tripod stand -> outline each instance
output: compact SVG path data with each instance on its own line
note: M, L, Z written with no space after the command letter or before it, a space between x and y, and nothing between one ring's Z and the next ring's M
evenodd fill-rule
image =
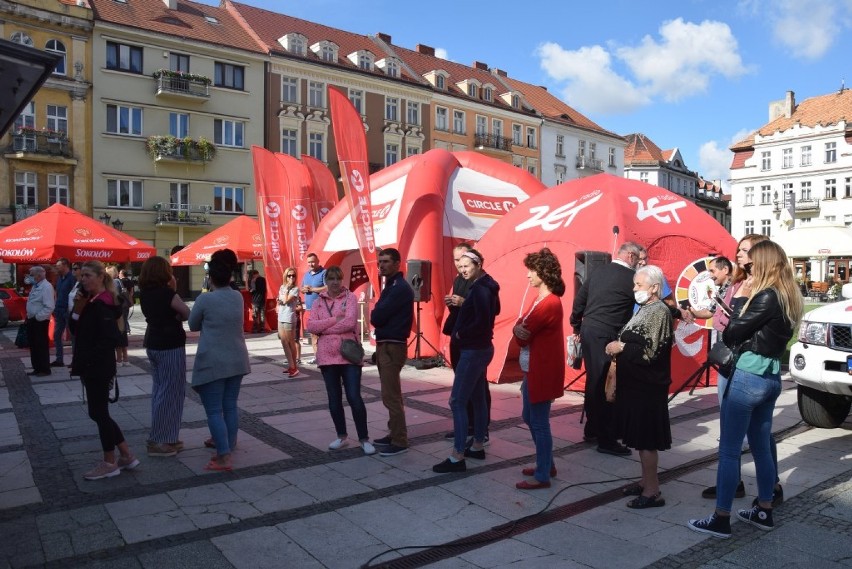
M669 403L680 393L689 386L689 394L692 395L694 391L699 385L702 375L705 377L705 387L709 387L710 383L710 371L713 367L708 358L712 336L712 330L708 329L705 348L705 360L700 367L687 378L684 382L668 399Z
M414 360L421 360L421 340L434 350L436 354L440 354L440 351L426 339L421 329L421 296L420 291L423 285L423 280L419 275L415 275L412 279L412 286L417 290L416 310L415 315L416 335L408 345L409 348L412 342L415 342L415 351Z

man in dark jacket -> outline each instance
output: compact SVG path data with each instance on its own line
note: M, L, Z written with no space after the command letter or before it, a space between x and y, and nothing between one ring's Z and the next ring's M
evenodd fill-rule
M406 360L408 338L411 332L413 320L414 292L400 271L401 257L399 251L393 248L382 249L378 256L379 274L385 278L384 288L370 315L370 322L375 328L377 348L375 356L380 377L382 400L389 413L388 424L390 435L373 441L379 449L381 456L393 456L406 452L408 448L407 429L400 380L400 372Z
M585 400L586 424L584 430L584 440L591 443L598 442L598 452L623 456L630 455L631 451L617 441L618 436L614 404L606 402L605 385L610 359L605 352L606 345L616 339L619 332L631 318L634 304L633 281L636 266L643 248L636 243L626 242L619 248L616 258L610 264L600 268L587 277L575 297L570 320L575 336L579 336L586 368Z

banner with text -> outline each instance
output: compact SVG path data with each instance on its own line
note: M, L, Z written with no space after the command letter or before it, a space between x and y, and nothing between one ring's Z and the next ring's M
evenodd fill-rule
M288 218L289 204L289 182L286 170L273 153L262 147L251 146L257 199L257 212L264 238L263 259L267 283L267 298L275 298L282 283L284 270L289 266L295 265L293 252L287 241L289 226Z

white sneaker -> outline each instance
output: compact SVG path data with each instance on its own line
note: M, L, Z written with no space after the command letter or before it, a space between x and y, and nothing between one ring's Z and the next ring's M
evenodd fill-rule
M370 441L364 440L366 441L361 441L361 447L365 455L372 455L376 453L376 449Z
M345 439L337 438L328 445L329 450L337 450L342 448L348 445L348 439L344 438Z
M317 364L317 360L316 358L312 358L308 360L307 359L307 364L311 365L315 365Z

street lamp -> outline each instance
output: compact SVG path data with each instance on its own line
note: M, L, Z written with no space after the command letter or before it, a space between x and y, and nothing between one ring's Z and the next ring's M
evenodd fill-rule
M119 219L121 218L117 218L116 220L112 222L112 226L117 230L121 231L123 228L123 222Z
M104 213L98 218L103 224L107 225L109 224L111 217L111 216L106 213Z

